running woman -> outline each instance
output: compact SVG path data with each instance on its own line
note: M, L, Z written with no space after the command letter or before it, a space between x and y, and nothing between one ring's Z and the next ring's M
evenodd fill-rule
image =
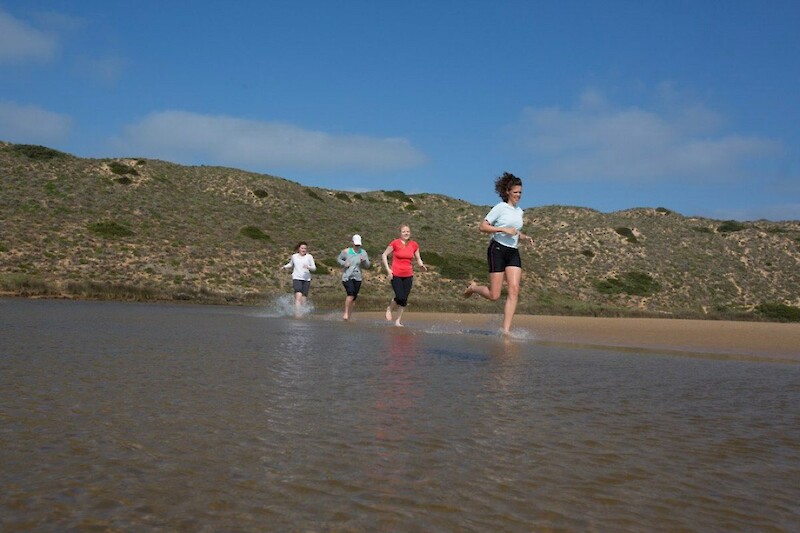
M495 181L495 190L502 201L494 206L480 224L480 231L491 235L487 253L489 272L489 286L478 285L473 281L465 291L464 297L469 297L475 294L492 301L500 299L503 281L507 283L507 297L505 303L502 333L509 334L519 295L522 269L518 246L520 238L533 245L533 238L520 232L523 226L523 210L518 206L522 193L522 180L512 174L506 172Z
M341 251L336 261L343 267L342 282L346 292L344 307L343 320L349 321L352 315L355 303L358 296L363 278L361 270L362 266L365 268L370 268L370 261L367 252L361 248L362 242L361 236L357 234L352 236L352 246Z
M397 327L402 327L401 318L407 305L413 282L413 271L412 260L415 259L419 267L427 272L427 267L423 262L420 255L418 242L411 240L411 230L409 224L404 224L399 227L399 237L390 242L382 255L382 262L387 272L395 295L386 309L386 320L390 322L394 319L392 314L397 313L395 323ZM390 269L388 262L388 258L391 254L392 264Z
M292 269L292 273L293 287L295 299L295 317L300 318L302 314L302 310L306 303L311 282L311 272L317 271L313 256L308 251L308 246L306 242L302 241L296 245L296 251L282 268L285 269Z

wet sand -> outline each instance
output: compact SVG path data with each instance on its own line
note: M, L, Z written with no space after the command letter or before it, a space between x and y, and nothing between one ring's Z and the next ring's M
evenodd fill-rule
M517 315L512 330L521 329L532 334L534 342L662 351L725 356L743 356L751 358L800 362L800 323L778 323L669 319L583 317L556 316ZM411 311L404 316L404 323L410 326L443 325L460 325L472 328L499 329L501 316L497 315L471 314L419 313ZM381 317L381 313L362 313L376 319Z

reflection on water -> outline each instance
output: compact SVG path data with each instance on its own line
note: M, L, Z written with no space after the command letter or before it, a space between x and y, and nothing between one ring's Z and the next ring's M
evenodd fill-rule
M536 344L534 331L521 338L508 338L443 325L398 329L364 320L346 324L312 315L300 321L253 309L76 302L0 300L0 530L321 531L532 531L662 531L795 530L800 509L800 366L555 347Z

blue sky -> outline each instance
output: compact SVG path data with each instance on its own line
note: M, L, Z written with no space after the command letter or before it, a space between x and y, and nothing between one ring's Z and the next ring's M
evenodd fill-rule
M0 140L45 145L85 157L148 157L188 164L222 165L277 175L311 186L358 191L379 189L440 193L481 205L494 205L493 178L506 170L524 178L523 207L558 204L588 207L607 212L636 207L666 207L686 215L745 220L800 220L800 2L796 0L549 1L455 0L255 2L155 2L0 0Z

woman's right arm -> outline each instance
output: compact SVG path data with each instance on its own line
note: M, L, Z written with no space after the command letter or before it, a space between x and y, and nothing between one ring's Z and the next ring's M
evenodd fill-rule
M393 252L393 248L390 244L385 250L382 255L382 262L388 274L390 279L393 277L391 269L388 263L388 259L389 255Z
M517 233L516 229L509 227L500 227L492 226L485 218L479 226L479 230L484 233L492 234L501 232L506 233L513 236Z

